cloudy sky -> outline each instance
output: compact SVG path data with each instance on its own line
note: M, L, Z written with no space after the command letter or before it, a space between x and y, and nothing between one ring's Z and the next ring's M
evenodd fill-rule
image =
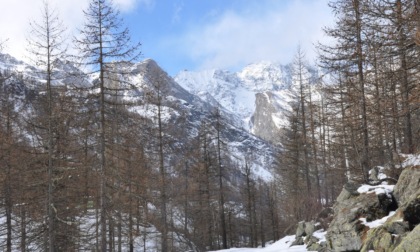
M231 70L237 70L248 64L263 60L285 63L290 62L299 44L306 52L308 60L314 60L316 55L313 43L325 40L321 28L332 24L333 18L327 4L329 0L113 0L120 10L125 23L129 27L133 40L142 42L143 58L154 58L169 74L174 75L179 71L186 69L191 70L197 70L213 68L221 68ZM3 12L0 16L0 40L7 40L6 47L3 51L24 60L26 39L29 33L29 20L38 20L41 15L41 11L43 0L0 0ZM56 8L71 37L77 35L77 30L84 22L83 11L87 7L89 0L50 0L51 5Z

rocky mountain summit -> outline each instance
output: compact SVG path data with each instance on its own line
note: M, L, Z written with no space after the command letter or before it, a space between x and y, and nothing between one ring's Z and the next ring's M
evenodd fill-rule
M420 251L420 213L420 155L406 156L397 182L394 186L384 182L379 185L363 185L352 182L347 183L338 197L333 207L325 210L319 215L316 221L308 222L302 222L297 225L296 238L291 246L307 244L307 251L333 251L337 252L354 251L381 251L385 252L398 251ZM370 174L372 183L385 180L377 177L385 177L391 170L380 167L371 170Z
M263 61L258 63L248 65L238 72L233 72L217 69L194 72L192 71L183 71L174 77L175 81L191 93L214 105L220 106L235 116L237 125L243 128L267 141L272 141L278 137L279 129L287 125L287 112L291 110L291 102L297 99L296 86L297 84L293 77L293 64L283 65L275 63ZM305 78L312 84L317 77L317 72L308 65Z

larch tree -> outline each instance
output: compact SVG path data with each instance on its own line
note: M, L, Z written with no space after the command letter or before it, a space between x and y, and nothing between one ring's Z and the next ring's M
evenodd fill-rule
M358 135L361 140L361 146L357 148L360 149L359 166L364 180L368 181L368 171L370 167L369 130L366 91L366 69L367 65L366 58L366 40L368 39L363 32L365 28L365 2L358 0L346 1L341 0L330 2L330 6L337 20L335 26L324 29L325 34L333 39L334 43L319 45L318 47L320 54L320 64L327 72L332 73L339 71L346 73L350 81L346 83L352 86L354 98L354 105L357 106L357 115L354 119L358 120L360 130Z
M169 251L168 234L169 230L168 215L168 203L169 199L168 194L168 187L169 181L167 167L167 163L168 157L166 149L167 149L168 142L165 136L164 110L165 108L165 95L168 91L167 80L168 76L157 67L154 63L149 63L147 71L150 75L148 79L150 88L147 93L147 97L149 104L151 104L152 113L154 114L153 123L156 124L153 128L157 128L154 132L156 143L154 146L157 154L156 159L158 161L157 165L159 169L158 174L159 172L158 186L157 190L160 191L158 203L160 212L161 252L165 252Z
M78 50L80 59L82 59L84 65L94 72L99 74L98 81L94 84L98 91L96 98L99 104L98 109L99 113L98 117L99 135L97 142L98 146L99 166L99 186L100 208L100 250L104 252L107 251L107 218L110 218L109 199L109 194L107 190L108 165L107 148L107 137L111 137L107 133L107 105L108 107L107 97L113 94L112 89L107 83L112 75L112 68L108 66L113 62L118 61L132 62L140 56L140 43L132 43L128 29L123 27L123 23L118 10L113 4L112 0L90 0L88 8L84 11L85 23L80 32L80 36L75 38L75 43Z
M45 251L55 251L58 249L55 238L56 232L56 210L54 195L54 176L56 169L57 144L55 142L55 132L57 128L57 120L58 116L54 114L54 110L53 92L52 81L57 80L55 74L58 61L65 59L66 51L65 36L64 38L65 29L55 10L51 8L49 2L44 2L42 12L42 22L30 22L31 30L30 36L28 39L28 51L31 55L31 59L40 70L45 83L46 100L47 104L46 109L46 140L45 148L47 151L47 167L46 171L47 175L47 201L46 203L48 228L47 226L48 241L46 244Z
M309 79L307 70L305 64L305 57L304 53L299 46L296 54L293 65L293 77L294 83L297 87L298 106L299 121L301 126L300 128L301 132L300 137L301 135L300 147L303 152L303 170L305 178L306 188L308 195L311 193L312 185L311 178L311 174L309 162L309 143L308 138L307 107L308 109L307 100L307 96L309 83Z
M214 127L216 131L215 142L216 147L217 165L219 197L219 205L220 209L219 210L221 230L222 242L222 249L228 249L227 238L227 226L226 222L225 203L225 190L223 180L224 182L224 172L225 174L224 164L222 158L223 157L222 153L223 143L221 137L222 129L223 131L222 117L220 109L217 107L212 115L214 122Z

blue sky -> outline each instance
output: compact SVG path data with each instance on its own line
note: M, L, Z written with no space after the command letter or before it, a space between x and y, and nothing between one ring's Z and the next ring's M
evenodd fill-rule
M305 51L309 60L315 60L314 42L325 40L322 31L322 27L331 25L333 19L327 4L329 0L113 0L119 9L126 24L129 28L133 39L142 43L143 58L153 58L157 63L172 76L183 69L198 70L214 68L221 68L235 71L249 64L263 60L278 62L286 64L292 61L295 52L299 43ZM39 19L42 0L0 0L0 7L10 10L0 17L0 38L9 38L5 51L19 58L25 57L25 37L28 32L29 20ZM83 15L82 10L87 8L88 0L49 0L56 8L71 34L77 34L77 29L83 22Z

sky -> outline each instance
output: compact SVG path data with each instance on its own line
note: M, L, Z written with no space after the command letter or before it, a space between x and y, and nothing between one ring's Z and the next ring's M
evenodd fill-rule
M333 17L328 5L328 0L113 0L115 5L120 11L125 24L129 29L133 40L141 42L142 59L152 58L166 71L172 76L183 70L197 71L217 68L236 71L249 64L261 61L270 61L285 64L290 63L299 45L304 50L309 61L314 61L316 57L315 43L326 41L322 28L333 24ZM29 22L40 20L43 0L0 0L3 12L0 16L0 41L8 39L3 51L25 61L27 39L30 29ZM70 38L77 35L84 22L83 10L88 6L89 0L49 0L51 6L55 8L66 27Z

